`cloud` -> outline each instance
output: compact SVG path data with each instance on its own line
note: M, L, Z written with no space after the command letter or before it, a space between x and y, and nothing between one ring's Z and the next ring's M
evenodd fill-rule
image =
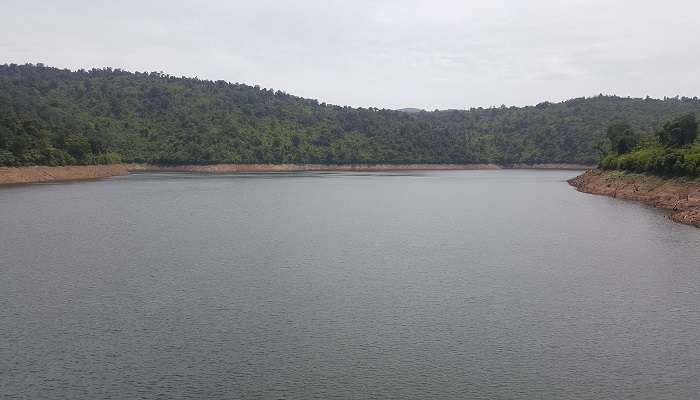
M422 1L268 1L81 1L44 2L5 0L0 5L0 62L42 62L53 66L76 68L111 66L134 70L161 70L167 73L256 84L336 104L387 107L458 108L507 104L523 105L600 93L640 96L697 95L700 90L696 67L700 62L700 24L696 24L700 3L682 0L654 1L562 0Z

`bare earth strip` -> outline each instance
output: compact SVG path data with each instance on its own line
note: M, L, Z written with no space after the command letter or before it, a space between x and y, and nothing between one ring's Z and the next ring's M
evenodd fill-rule
M482 170L505 169L563 169L582 170L591 167L589 166L574 164L519 164L501 165L489 163L491 164L344 164L340 165L332 164L226 164L204 165L175 165L171 166L140 164L128 164L127 168L131 171L186 172L219 173L256 172L290 172L313 171L412 171L439 170Z
M97 179L101 178L128 174L128 170L124 164L114 164L112 165L63 166L57 167L38 166L26 167L0 167L0 184L16 184L46 182Z
M591 170L569 181L579 192L603 195L624 199L639 201L645 204L672 211L669 217L674 221L685 224L700 227L700 182L677 179L666 179L648 175L624 173L617 171L609 171Z
M345 165L323 164L225 164L203 165L162 165L140 164L116 164L112 165L67 166L55 167L38 166L26 167L0 167L0 184L14 184L92 179L123 175L133 172L178 172L215 173L244 173L259 172L263 173L280 172L325 171L410 171L433 170L489 170L509 168L518 169L569 169L578 170L587 169L586 165L566 164L512 164L508 165L486 164L349 164Z

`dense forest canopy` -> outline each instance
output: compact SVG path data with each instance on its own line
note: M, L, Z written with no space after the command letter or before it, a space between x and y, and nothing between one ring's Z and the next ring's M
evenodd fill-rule
M543 163L552 162L595 163L612 148L605 135L610 124L626 122L636 135L649 135L661 128L664 121L686 113L700 111L700 101L696 98L669 98L664 100L599 96L524 107L506 107L424 112L409 112L372 108L353 108L326 104L255 86L172 76L161 73L134 73L110 68L73 71L36 65L10 65L0 65L0 165L57 165L123 162L176 163L496 163Z
M611 145L611 152L601 162L602 168L676 176L696 177L700 176L700 142L698 138L698 122L694 113L687 113L667 122L652 135L641 134L628 124L623 123L611 125L606 132Z

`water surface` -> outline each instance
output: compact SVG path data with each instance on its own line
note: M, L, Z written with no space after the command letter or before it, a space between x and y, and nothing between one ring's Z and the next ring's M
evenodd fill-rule
M250 175L141 174L89 182L0 187L0 397L11 399L178 399L191 398L302 399L365 398L388 399L599 399L603 398L694 399L700 392L700 230L668 221L662 212L634 203L576 192L564 182L577 172L549 171L454 171L407 173L313 173Z

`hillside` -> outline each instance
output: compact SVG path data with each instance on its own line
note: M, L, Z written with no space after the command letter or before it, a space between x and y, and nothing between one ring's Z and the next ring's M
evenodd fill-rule
M413 113L417 113L424 112L425 110L417 108L412 108L408 107L410 108L405 108L397 109L397 111L398 111L411 114Z
M572 99L561 103L543 103L533 106L410 113L372 108L355 108L330 105L280 92L242 84L175 77L159 73L135 73L110 69L70 71L37 65L1 65L0 70L0 165L13 166L109 163L121 161L168 164L269 163L595 163L605 151L605 131L612 122L625 121L640 132L652 132L666 120L682 113L700 111L700 99L675 98L662 100L602 96Z

